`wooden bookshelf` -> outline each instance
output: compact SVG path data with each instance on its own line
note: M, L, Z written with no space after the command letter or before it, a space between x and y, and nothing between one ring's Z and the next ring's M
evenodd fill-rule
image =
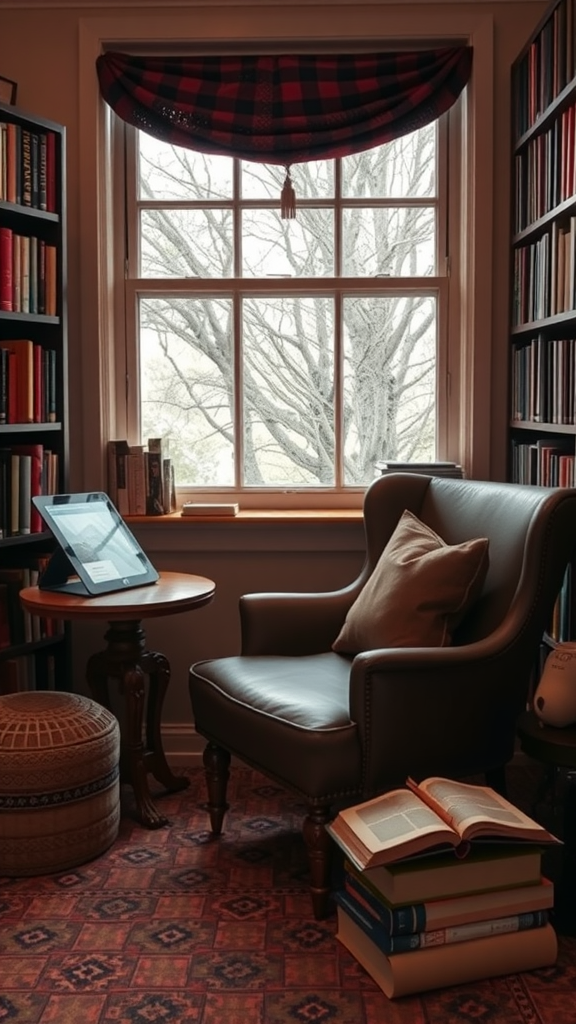
M67 491L68 449L65 164L66 131L63 126L28 113L15 106L0 104L0 349L10 353L7 357L0 352L0 693L29 688L69 688L69 639L65 625L31 617L20 607L19 588L35 583L38 573L53 547L52 536L42 530L41 519L31 506L30 494Z

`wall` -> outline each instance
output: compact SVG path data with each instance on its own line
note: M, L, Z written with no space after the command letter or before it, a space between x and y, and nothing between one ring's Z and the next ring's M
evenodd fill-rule
M91 6L69 0L0 0L0 74L18 81L18 105L66 125L68 138L69 322L71 421L71 485L76 488L101 486L101 431L109 396L98 352L99 333L105 326L95 287L95 238L98 198L95 183L97 162L95 92L92 52L95 38L118 39L118 49L126 38L173 38L176 46L185 38L268 38L282 41L335 38L438 34L474 38L477 32L492 48L493 72L486 101L477 107L486 123L477 126L490 141L485 153L478 153L471 201L486 202L491 208L480 212L477 229L485 232L484 257L475 270L475 287L490 298L490 308L479 310L485 321L485 366L491 398L474 411L476 430L485 430L486 475L502 480L505 470L507 407L507 350L510 163L509 67L547 5L539 2L374 3L311 2L297 9L278 0L263 0L246 7L238 2L153 4L107 0ZM187 668L192 660L235 652L238 648L237 599L241 593L254 590L329 589L350 581L363 561L360 524L304 527L285 524L263 530L245 529L239 537L237 526L180 525L176 529L144 527L136 529L157 567L195 572L216 580L218 593L213 604L195 613L152 621L147 631L151 647L165 652L171 660L173 677L165 707L165 730L168 747L178 758L196 748L187 698ZM98 629L73 626L76 686L83 688L82 670L86 655L101 645ZM481 358L476 372L484 371Z

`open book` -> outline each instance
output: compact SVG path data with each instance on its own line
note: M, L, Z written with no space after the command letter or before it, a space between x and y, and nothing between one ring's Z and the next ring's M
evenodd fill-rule
M360 870L379 865L384 865L438 848L454 847L457 856L465 856L474 840L504 840L510 842L531 842L536 844L561 843L558 839L491 788L463 783L433 776L419 784L408 778L406 789L391 791L373 799L341 811L327 827L329 833Z

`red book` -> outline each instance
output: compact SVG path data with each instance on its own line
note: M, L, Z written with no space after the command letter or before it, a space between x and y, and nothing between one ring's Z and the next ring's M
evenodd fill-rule
M13 230L5 226L0 226L0 310L11 312L13 305Z
M7 421L18 423L34 423L33 388L33 341L26 339L17 339L15 340L1 340L0 345L15 355L15 361L9 363L9 403L10 401L10 392L15 386L15 400L16 404L15 419Z
M26 455L31 456L30 487L30 497L36 496L42 494L42 481L44 452L43 445L38 443L23 445L12 445L12 452L21 456ZM39 533L43 531L43 525L41 516L37 509L32 504L30 514L30 533Z

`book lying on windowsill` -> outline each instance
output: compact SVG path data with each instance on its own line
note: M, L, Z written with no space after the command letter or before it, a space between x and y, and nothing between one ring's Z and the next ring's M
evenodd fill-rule
M239 511L239 507L238 503L207 503L185 502L182 507L181 514L182 516L215 517L224 516L228 517L237 515Z
M464 857L470 850L472 841L502 841L540 844L561 843L557 838L490 787L468 784L433 776L419 784L408 778L407 788L391 791L373 799L340 811L334 820L326 826L329 833L359 869L388 864L432 850L453 847L457 857Z

